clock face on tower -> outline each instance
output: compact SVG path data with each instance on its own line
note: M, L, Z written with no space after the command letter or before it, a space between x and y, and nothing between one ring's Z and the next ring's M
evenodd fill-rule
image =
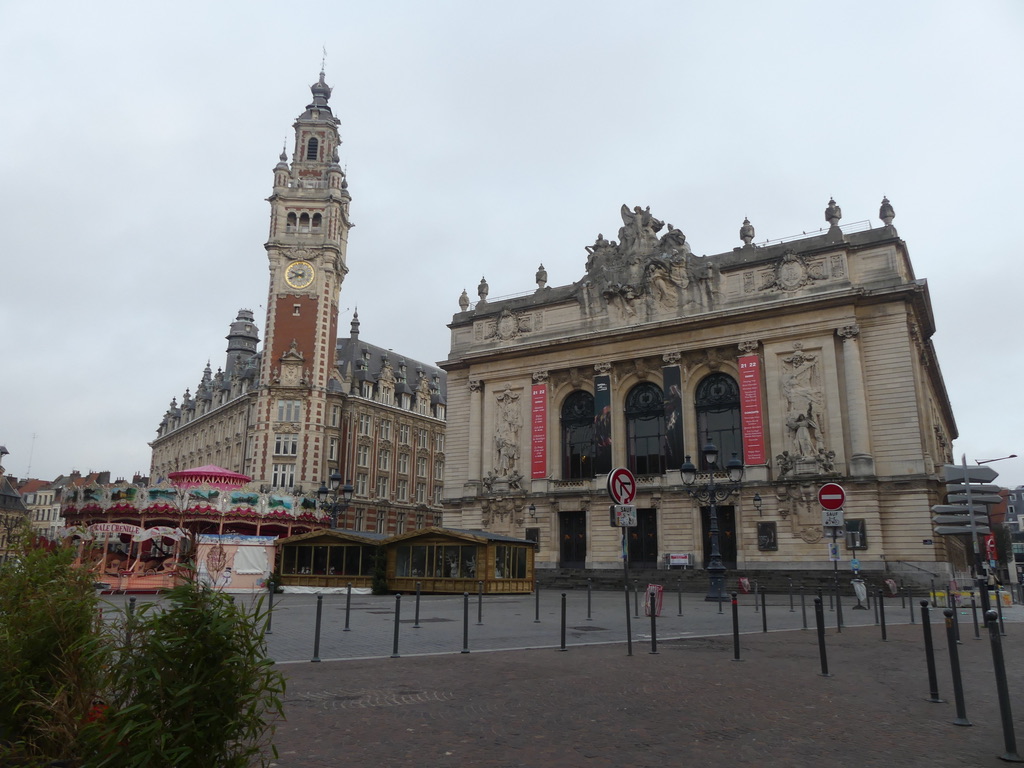
M314 268L309 262L303 261L297 261L287 265L285 273L285 279L288 285L294 288L299 289L307 287L313 282L315 273Z

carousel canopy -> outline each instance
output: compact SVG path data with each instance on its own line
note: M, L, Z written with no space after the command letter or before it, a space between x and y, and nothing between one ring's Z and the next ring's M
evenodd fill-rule
M231 471L215 465L205 465L200 467L168 473L168 478L176 487L189 488L205 485L220 489L239 488L252 480L249 476Z

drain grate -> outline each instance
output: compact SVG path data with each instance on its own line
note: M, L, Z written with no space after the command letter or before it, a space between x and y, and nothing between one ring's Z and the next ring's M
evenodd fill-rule
M584 632L599 631L607 631L607 629L602 627L594 626L579 626L570 628L574 631Z

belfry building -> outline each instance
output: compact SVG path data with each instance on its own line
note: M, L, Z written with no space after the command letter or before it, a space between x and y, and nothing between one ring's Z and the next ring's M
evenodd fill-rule
M962 539L933 534L930 507L942 501L941 465L950 461L956 427L931 340L935 327L927 284L915 276L906 244L892 225L894 210L886 198L879 213L881 225L864 222L840 227L841 211L833 200L825 211L827 227L798 237L755 244L754 226L744 220L738 248L714 255L695 256L683 233L642 208L622 206L617 240L598 235L575 282L550 286L543 265L536 273L536 291L492 302L484 279L473 304L464 291L451 324L451 349L447 360L449 409L445 484L446 524L534 539L539 569L622 568L620 529L610 525L607 479L613 468L626 467L636 477L636 525L626 531L631 566L663 569L669 562L707 565L710 551L709 504L685 488L679 469L690 459L701 483L727 486L726 463L741 461L745 472L733 495L716 505L721 557L729 571L833 569L836 558L846 575L855 557L864 571L956 570L967 566ZM838 559L823 521L817 491L831 481L845 489L844 526L837 532ZM703 463L708 443L720 451L717 466Z
M294 146L290 160L283 151L274 169L267 254L269 286L262 350L254 313L243 308L229 328L226 363L215 374L208 363L197 388L172 401L152 443L151 477L155 483L176 471L210 464L250 476L265 492L310 496L335 473L354 488L353 500L340 526L391 534L439 523L445 428L445 374L438 368L396 354L360 339L358 313L353 315L348 336L338 338L339 297L346 273L351 201L347 179L339 161L339 121L329 105L331 91L322 74L311 88L313 99L294 123Z

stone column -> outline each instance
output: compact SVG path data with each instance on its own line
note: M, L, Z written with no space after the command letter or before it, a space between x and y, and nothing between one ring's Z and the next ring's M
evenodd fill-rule
M873 459L870 450L870 443L868 431L868 415L860 350L857 338L861 330L856 324L837 328L837 334L843 341L843 355L847 401L847 411L850 436L850 475L855 476L867 476L874 474Z
M484 385L482 380L469 380L470 399L469 406L468 463L467 482L472 485L478 484L482 477L481 466L483 451L483 428L482 424L483 396Z

